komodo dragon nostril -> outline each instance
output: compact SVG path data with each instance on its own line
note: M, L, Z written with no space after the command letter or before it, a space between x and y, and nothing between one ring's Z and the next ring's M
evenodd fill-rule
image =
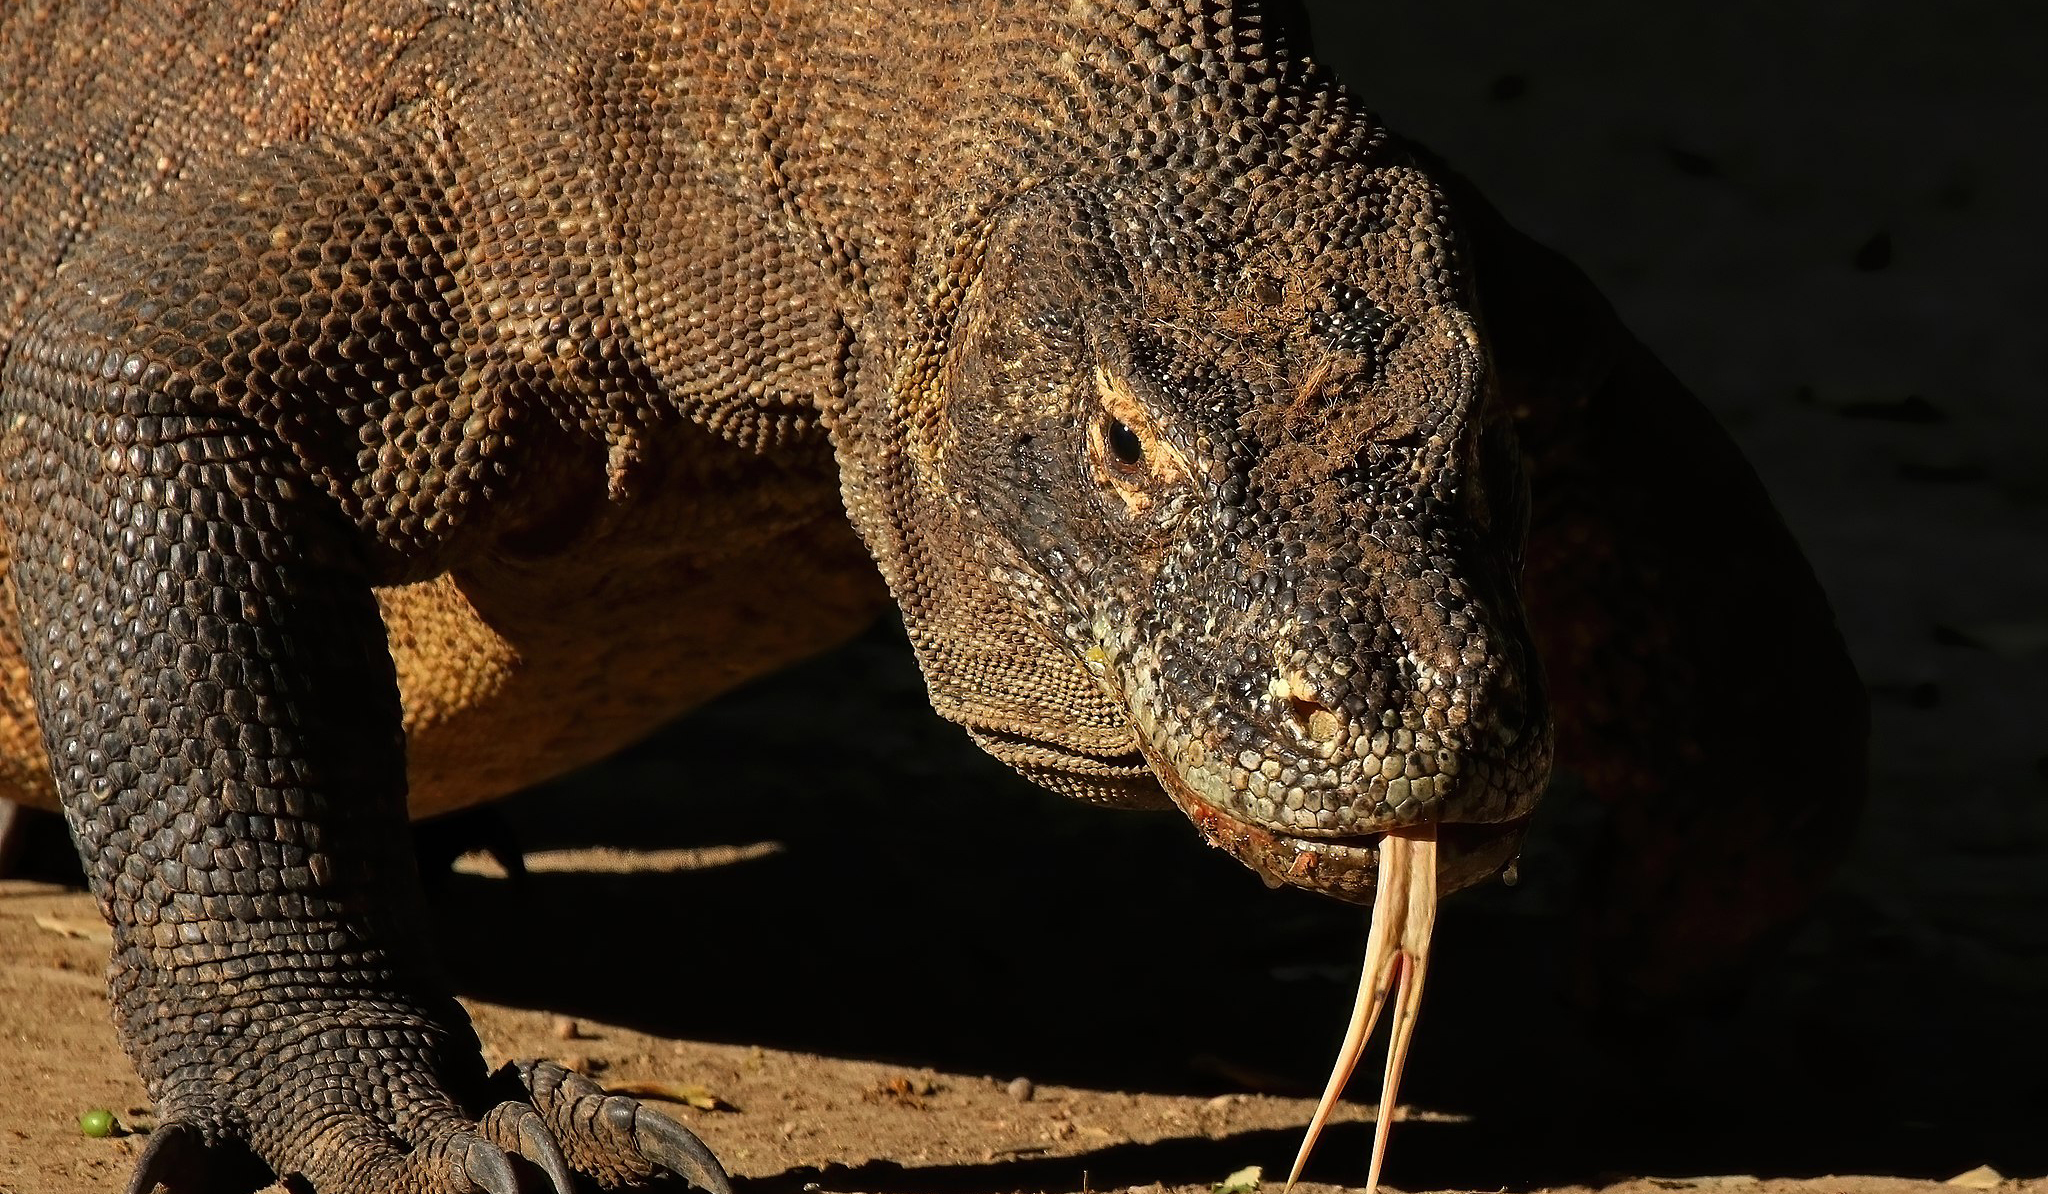
M1308 741L1319 743L1330 743L1336 739L1344 727L1343 715L1323 704L1313 686L1300 678L1290 678L1275 685L1278 706L1295 732ZM1283 693L1276 691L1283 686L1287 690Z

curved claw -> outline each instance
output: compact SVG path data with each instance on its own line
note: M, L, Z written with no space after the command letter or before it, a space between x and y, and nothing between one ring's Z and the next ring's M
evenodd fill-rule
M181 1194L218 1191L222 1194L249 1194L269 1183L269 1173L252 1154L225 1143L210 1141L200 1129L187 1122L169 1122L152 1131L127 1188L127 1194L152 1194L160 1188L171 1194Z
M198 1132L185 1124L174 1123L160 1126L152 1132L127 1188L127 1194L152 1194L160 1186L173 1192L197 1186L204 1170L205 1142Z
M662 1166L709 1194L731 1194L729 1177L714 1155L694 1133L668 1117L647 1107L633 1104L632 1136L643 1156L649 1161Z
M574 1173L563 1151L537 1110L525 1103L507 1102L494 1111L493 1116L502 1118L504 1127L509 1128L517 1141L516 1147L519 1154L540 1168L547 1176L555 1194L576 1194L576 1183Z
M515 1077L523 1084L542 1123L551 1124L550 1143L559 1144L581 1164L619 1162L622 1175L635 1182L652 1175L645 1170L667 1171L707 1194L731 1194L730 1178L709 1148L689 1129L632 1098L607 1094L599 1084L574 1071L549 1061L520 1061L499 1072ZM501 1138L516 1122L509 1108L500 1108L507 1118L492 1113ZM520 1138L527 1138L524 1117L518 1118Z
M519 1177L505 1151L494 1144L478 1136L468 1140L458 1167L461 1174L490 1194L523 1194Z

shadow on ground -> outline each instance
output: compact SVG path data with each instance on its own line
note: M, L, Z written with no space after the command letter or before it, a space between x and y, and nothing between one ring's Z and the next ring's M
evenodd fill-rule
M1342 1028L1365 935L1362 912L1294 892L1269 892L1170 814L1116 813L1070 804L1016 781L931 715L900 638L887 627L835 654L740 692L605 764L501 805L490 815L528 851L601 846L638 850L776 842L780 852L727 865L653 873L536 872L521 883L457 873L436 902L448 962L464 994L682 1036L1126 1091L1315 1093ZM1523 885L1465 893L1448 905L1406 1100L1466 1119L1406 1126L1389 1181L1408 1188L1470 1187L1498 1173L1485 1158L1513 1154L1535 1185L1589 1183L1623 1173L1889 1174L1940 1178L1986 1162L2009 1174L2048 1172L2043 1043L2035 1010L2019 991L1960 988L1848 896L1828 901L1741 1003L1632 1021L1591 1023L1563 1007L1558 962L1570 876L1569 806L1525 857ZM1134 1180L1212 1179L1238 1144L1194 1139L1057 1161L1022 1159L888 1176L890 1189L991 1190L1115 1185L1126 1166ZM850 1172L825 1183L873 1187L872 1175ZM1321 1155L1352 1157L1364 1148L1341 1142Z
M1501 1156L1514 1156L1521 1189L1620 1181L1641 1173L1722 1174L1738 1139L1752 1148L1739 1156L1760 1173L1822 1174L1837 1171L1818 1159L1837 1153L1758 1150L1756 1136L1740 1136L1713 1146L1698 1146L1699 1124L1692 1123L1644 1136L1641 1122L1631 1122L1627 1141L1618 1133L1573 1134L1568 1144L1551 1135L1552 1123L1543 1133L1474 1124L1408 1122L1400 1125L1400 1145L1390 1156L1385 1181L1399 1189L1498 1189ZM1208 1185L1247 1155L1290 1156L1300 1139L1295 1129L1272 1129L1209 1138L1187 1137L1142 1144L1120 1144L1073 1156L1004 1159L981 1164L908 1167L889 1161L795 1169L773 1177L734 1183L738 1194L801 1194L805 1191L889 1190L897 1194L991 1194L1022 1189L1076 1194L1161 1183L1167 1187ZM1302 1180L1347 1184L1357 1181L1357 1158L1370 1152L1372 1126L1361 1121L1330 1129ZM1906 1158L1923 1155L1910 1151L1856 1153L1881 1159L1875 1172L1913 1174L1919 1170ZM1605 1148L1598 1171L1587 1167L1596 1147ZM1881 1163L1886 1155L1901 1158L1897 1164Z

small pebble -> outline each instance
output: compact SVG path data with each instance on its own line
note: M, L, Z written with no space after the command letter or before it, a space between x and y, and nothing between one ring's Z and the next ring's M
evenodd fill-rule
M551 1022L551 1030L556 1038L562 1040L573 1040L582 1038L582 1033L578 1023L575 1019L565 1016L555 1016Z
M1035 1094L1035 1085L1030 1079L1023 1077L1018 1077L1011 1080L1005 1087L1006 1093L1014 1100L1020 1102L1027 1102L1032 1100Z

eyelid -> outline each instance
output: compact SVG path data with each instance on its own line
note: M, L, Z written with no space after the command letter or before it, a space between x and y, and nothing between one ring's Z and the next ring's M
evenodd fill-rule
M1104 410L1135 433L1147 447L1147 459L1160 459L1163 465L1154 468L1164 479L1183 480L1196 475L1195 470L1173 442L1160 430L1145 407L1122 381L1098 363L1093 373L1098 397Z
M1114 460L1108 448L1108 429L1105 420L1090 419L1088 436L1101 446L1099 465L1136 481L1141 475L1150 479L1146 488L1162 491L1189 483L1196 473L1176 446L1160 430L1144 406L1120 379L1098 363L1094 371L1094 380L1101 407L1111 420L1122 424L1137 438L1143 450L1139 461L1129 464ZM1115 487L1120 491L1133 482L1115 481ZM1154 495L1145 495L1143 504L1149 507ZM1126 495L1127 505L1137 495Z

